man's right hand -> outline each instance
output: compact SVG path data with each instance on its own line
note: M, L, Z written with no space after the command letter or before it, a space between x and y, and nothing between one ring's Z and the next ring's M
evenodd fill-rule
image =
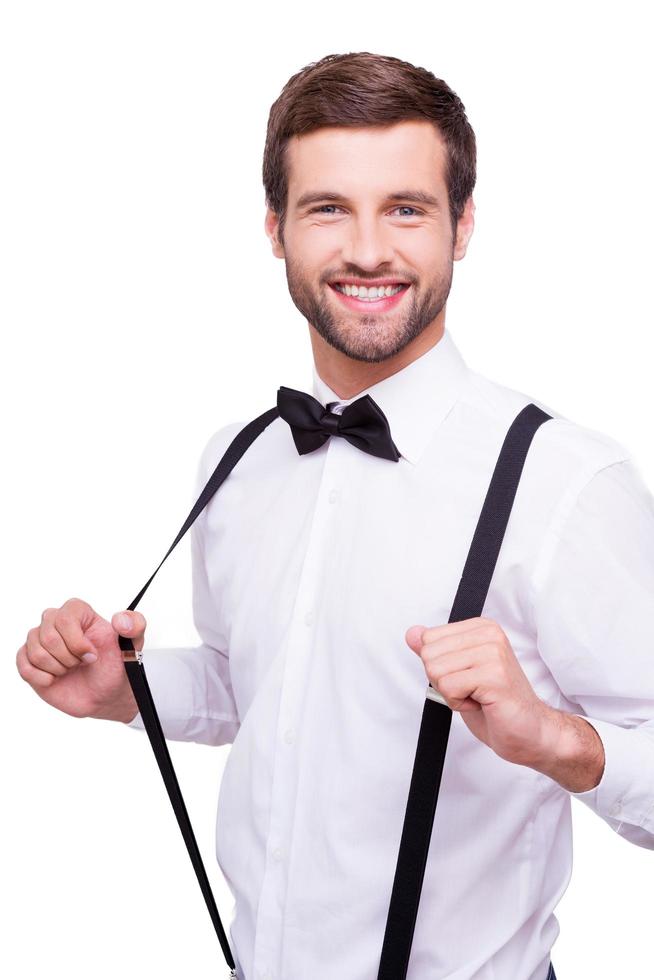
M136 650L142 651L146 620L139 612L127 611L115 613L110 623L98 615L88 603L76 598L68 599L60 608L48 608L43 612L40 625L29 630L26 641L17 652L16 661L19 674L45 702L74 717L91 717L128 723L136 716L138 709L123 663L123 655L118 644L117 634L132 638ZM96 658L92 662L85 654L91 654ZM127 617L128 625L121 617Z

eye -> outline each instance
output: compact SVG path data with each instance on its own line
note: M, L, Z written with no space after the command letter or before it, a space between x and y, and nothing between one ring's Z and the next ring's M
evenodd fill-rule
M325 212L324 209L327 208L337 208L336 205L329 204L325 204L311 209L309 213L335 213L333 212Z
M393 210L411 211L415 213L404 216L412 217L422 213L417 209L412 206L399 206Z

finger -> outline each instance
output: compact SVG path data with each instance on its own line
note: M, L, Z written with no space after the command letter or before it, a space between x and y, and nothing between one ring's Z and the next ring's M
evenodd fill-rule
M470 668L441 678L438 682L438 690L449 702L460 703L470 698L482 704L487 705L497 699L496 693L491 696L490 692L493 685L493 678L489 676L488 671L478 668Z
M430 631L426 630L423 636L423 646L420 651L422 655L427 647L432 653L443 653L456 650L468 649L485 645L493 649L500 639L497 628L490 624L481 624L480 626L465 630L461 630L456 633L448 633L429 636Z
M135 648L140 651L142 649L144 640L144 633L147 625L144 617L140 612L129 610L126 610L113 614L111 622L112 626L119 634L133 639Z
M34 627L27 633L26 648L27 657L31 665L56 677L65 675L68 669L41 645L39 638L39 627Z
M66 668L70 668L77 665L79 661L68 648L55 623L58 610L54 609L47 609L43 613L38 635L40 646Z
M35 667L29 660L27 654L27 645L25 644L17 651L16 662L18 671L21 678L35 688L43 688L48 687L54 682L55 678L52 674Z
M426 656L423 650L422 657L427 675L432 683L449 674L468 669L478 665L479 661L475 655L474 648L466 650Z
M55 610L54 625L71 654L79 661L87 653L91 653L97 656L97 651L94 645L85 633L84 628L90 626L92 621L88 621L84 610L73 604L65 603L59 610Z
M494 636L499 634L500 628L496 622L484 617L474 617L472 618L453 622L434 627L429 627L424 630L422 638L423 643L435 641L445 637L451 637L455 643L454 639L467 633L472 633L480 630L484 630L488 631L489 635Z
M451 710L461 712L471 712L483 710L481 704L472 698L468 697L463 699L448 698L440 692L446 703ZM434 685L431 685L436 687L436 691L439 688Z
M95 610L86 602L78 598L72 598L65 601L61 608L61 612L72 615L80 624L84 631L90 627L97 617Z
M405 640L412 650L417 653L420 653L422 644L422 638L426 628L424 625L414 625L407 630L405 634Z
M491 642L472 643L462 648L453 649L436 642L425 645L422 649L420 655L426 667L439 664L441 673L446 673L458 669L464 669L488 663L494 659L496 652L496 646Z

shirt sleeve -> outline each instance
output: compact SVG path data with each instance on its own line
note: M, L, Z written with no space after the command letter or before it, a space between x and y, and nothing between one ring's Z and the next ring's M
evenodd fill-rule
M216 622L216 605L212 599L203 546L205 528L204 511L190 528L192 564L193 619L202 644L192 648L144 649L142 655L147 679L165 737L177 741L189 741L216 746L233 742L240 725L240 721L230 679L228 650L224 635ZM197 489L198 496L209 475L201 463ZM127 725L135 729L146 730L140 712Z
M552 528L546 561L536 570L534 586L534 610L539 651L566 698L580 709L572 712L587 720L601 737L605 753L605 766L598 785L588 791L569 794L585 803L617 833L638 846L654 850L654 500L633 460L627 458L598 469L579 491L567 515Z

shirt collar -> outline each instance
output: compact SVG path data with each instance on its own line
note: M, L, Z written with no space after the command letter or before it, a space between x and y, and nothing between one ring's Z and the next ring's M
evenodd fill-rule
M412 464L417 463L439 424L443 421L455 403L469 369L446 327L442 336L435 345L396 373L374 384L347 400L340 399L319 376L314 363L313 370L313 395L325 406L330 402L337 402L331 410L338 411L368 393L380 407L388 420L392 437L400 454Z

